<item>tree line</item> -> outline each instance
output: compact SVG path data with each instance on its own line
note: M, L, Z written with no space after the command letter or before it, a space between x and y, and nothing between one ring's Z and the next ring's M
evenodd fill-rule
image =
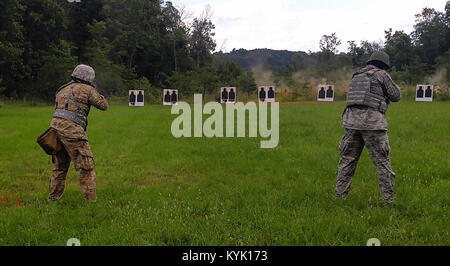
M450 0L445 5L445 12L441 12L431 8L424 8L421 13L415 16L414 32L408 34L403 31L394 31L388 28L385 32L385 41L361 41L359 44L354 41L348 41L349 46L348 51L339 53L337 49L341 42L336 33L324 35L320 41L320 52L309 53L309 62L306 61L304 56L297 56L293 61L291 67L285 72L289 72L308 69L317 76L325 77L332 73L346 68L352 70L364 66L370 56L374 51L381 50L387 52L390 56L392 67L390 71L394 79L401 83L409 85L414 85L441 70L444 70L443 84L447 84L447 90L450 79Z
M214 36L215 27L211 20L211 11L208 6L198 17L194 17L183 7L175 7L171 1L149 0L91 0L87 1L47 0L1 0L0 5L0 96L16 99L39 99L51 101L58 86L67 82L75 65L83 63L93 66L97 72L96 85L106 96L124 96L129 89L145 89L149 99L158 99L162 89L177 89L186 94L196 92L206 93L215 91L218 86L238 86L249 92L257 88L252 74L235 63L215 59L212 53L216 47Z
M175 7L172 2L160 0L83 0L79 2L63 0L1 0L0 5L0 96L12 99L37 99L51 101L58 86L67 82L75 65L83 63L93 66L97 73L96 83L100 91L107 96L125 96L129 89L144 89L148 100L160 101L162 89L179 89L181 94L204 93L216 93L217 88L223 86L236 86L248 94L256 91L256 83L251 68L252 62L261 63L275 73L274 78L275 86L283 80L290 87L312 88L306 83L296 85L291 73L302 71L318 78L340 76L364 65L372 52L376 50L385 50L391 57L393 78L402 83L412 85L440 70L444 71L444 83L448 84L450 80L450 0L445 7L445 13L427 7L417 14L413 32L409 34L402 31L385 30L385 40L380 42L364 41L358 43L350 40L348 52L338 52L337 48L342 42L335 33L325 35L320 39L320 52L299 52L279 51L274 55L272 50L263 49L252 52L260 59L252 57L244 50L234 50L230 53L213 53L217 45L215 41L215 25L211 22L212 10L208 7L196 18L183 7Z
M290 91L288 101L295 101L300 99L315 100L316 85L320 83L336 84L338 89L336 95L339 100L345 100L349 80L355 71L364 66L373 52L381 50L387 52L390 56L392 66L389 71L392 77L405 91L407 96L414 96L413 88L419 83L431 83L436 85L435 95L441 100L450 100L450 1L446 2L444 13L431 8L424 8L420 13L415 15L414 31L409 34L403 31L385 30L385 40L374 41L364 40L358 43L354 41L348 41L348 51L339 53L338 48L342 43L336 33L327 34L323 35L319 42L320 48L318 52L306 52L277 51L266 49L259 49L248 51L244 49L234 50L227 54L217 53L218 57L237 62L247 69L251 69L258 65L263 65L265 70L271 71L275 85L283 90Z

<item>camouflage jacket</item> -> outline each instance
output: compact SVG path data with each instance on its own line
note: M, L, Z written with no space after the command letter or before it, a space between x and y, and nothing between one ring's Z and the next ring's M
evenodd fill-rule
M375 109L367 106L353 106L345 108L342 118L342 125L344 128L358 130L388 130L388 124L385 116L386 115ZM395 83L387 72L382 70L376 72L371 78L371 88L382 88L387 103L400 101L401 96L399 87ZM374 69L379 69L372 65L368 65L363 69L358 72L365 72Z
M87 116L89 113L91 105L99 109L104 111L108 109L108 102L94 87L81 83L74 83L75 85L73 90L73 94L79 105L81 110L80 111L72 100L68 100L68 110L74 112L83 112ZM69 120L58 118L53 118L50 126L58 131L58 133L68 138L84 140L88 140L86 133L81 126ZM62 88L56 95L56 100L55 109L64 109L69 96L70 88L73 84L71 84Z

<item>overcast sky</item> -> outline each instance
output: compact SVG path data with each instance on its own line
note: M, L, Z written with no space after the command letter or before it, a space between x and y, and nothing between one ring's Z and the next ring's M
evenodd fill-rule
M319 39L325 34L336 32L342 43L338 50L347 51L347 41L354 40L358 42L362 40L377 41L384 41L384 31L390 28L394 30L402 30L408 33L412 32L415 19L415 14L420 13L424 7L431 7L444 12L446 0L308 0L172 0L176 6L184 6L197 17L209 3L213 12L212 20L216 27L216 33L217 51L224 47L223 52L241 48L249 49L262 48L297 51L319 51Z

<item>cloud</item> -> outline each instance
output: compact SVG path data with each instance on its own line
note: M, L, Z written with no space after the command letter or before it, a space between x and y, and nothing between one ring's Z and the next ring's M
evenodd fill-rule
M342 43L338 50L347 51L347 42L351 40L359 41L364 40L375 41L384 40L384 31L390 28L394 30L402 30L408 33L412 32L415 19L414 15L418 13L425 7L431 7L443 11L447 0L429 0L425 2L421 0L383 0L361 1L351 0L345 1L329 0L304 1L300 0L189 0L177 0L174 4L183 5L196 14L200 14L206 5L210 4L214 13L212 19L216 27L216 38L218 50L226 39L226 46L225 51L242 48L249 49L262 48L281 49L299 51L319 51L319 39L325 34L336 32Z

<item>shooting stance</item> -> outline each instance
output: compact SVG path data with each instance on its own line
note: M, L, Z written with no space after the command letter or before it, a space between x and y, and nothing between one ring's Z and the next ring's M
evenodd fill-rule
M390 157L390 145L387 134L388 126L385 116L387 110L390 102L396 102L400 101L401 96L399 87L395 84L390 76L386 71L390 66L390 62L389 55L383 52L375 52L368 61L367 66L354 74L350 84L350 88L347 97L347 105L344 111L342 119L342 126L346 129L339 146L340 158L337 177L337 183L335 193L336 197L344 197L349 193L357 164L364 146L368 149L371 159L377 170L382 199L385 204L393 202L395 198L394 188L395 180L395 174L391 168Z
M49 130L53 131L60 148L52 151L52 158L54 167L49 187L50 192L49 197L49 201L56 201L61 199L64 191L66 178L69 168L71 160L77 172L84 197L87 202L95 202L97 198L96 193L96 179L94 157L88 142L86 131L88 123L87 120L91 105L103 111L107 110L108 106L108 102L97 90L93 84L95 76L95 72L92 67L85 65L78 65L73 72L72 77L72 81L58 89L56 96L55 112Z

